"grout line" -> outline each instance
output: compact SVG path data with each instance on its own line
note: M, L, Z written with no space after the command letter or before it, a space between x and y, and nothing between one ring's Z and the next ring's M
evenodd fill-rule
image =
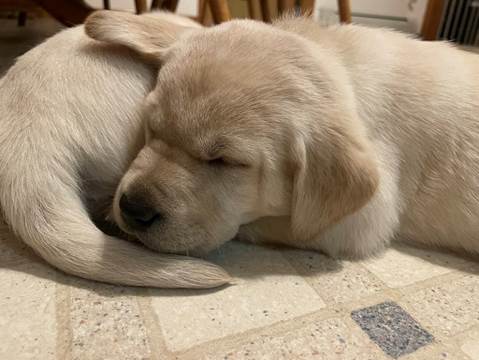
M180 358L185 359L198 359L212 351L215 352L227 351L250 341L258 336L266 333L270 336L276 335L299 328L313 322L324 321L333 318L350 319L351 311L361 308L366 307L389 300L396 302L410 314L411 314L407 304L400 300L407 296L398 289L394 289L386 287L381 291L375 293L353 301L339 304L329 304L323 309L284 321L280 321L276 323L262 327L248 330L241 333L230 335L222 338L211 340L181 351L173 353ZM435 338L441 341L445 340L434 334ZM429 327L421 323L426 329Z
M404 286L392 289L398 292L401 298L409 296L418 292L422 290L426 290L438 286L450 283L462 278L462 277L467 276L467 273L455 270L451 270L453 271L447 273L431 277L427 279L418 281Z
M474 330L479 331L479 326L477 325L473 325L461 332L447 339L447 340L443 343L448 344L465 357L465 358L470 359L470 357L462 351L461 343L464 338L466 334Z
M151 357L152 360L161 360L168 359L173 357L168 349L164 338L159 320L154 311L151 303L152 295L149 289L138 289L138 296L137 301L141 316L145 324L145 329L150 349Z
M259 336L267 332L268 336L275 336L286 332L291 331L316 322L336 318L342 319L350 316L351 311L356 308L350 302L350 307L342 306L345 304L341 304L336 308L328 306L319 310L290 319L281 321L265 326L247 330L243 332L204 342L187 349L178 351L174 353L177 357L184 359L190 359L195 360L201 358L200 355L206 353L212 346L215 352L228 350L246 343ZM371 303L381 302L392 297L388 293L382 294L385 298L377 296L379 295L368 297L376 299Z
M243 346L264 336L271 337L281 336L290 332L293 332L307 326L320 322L327 321L333 319L337 319L343 322L347 325L351 325L352 321L348 312L336 312L329 309L323 309L318 311L300 316L296 318L255 329L248 330L240 334L233 335L222 338L209 341L195 346L188 349L176 352L176 359L189 360L207 359L211 356L216 356L220 353L232 351ZM357 332L366 339L367 336L362 330ZM381 350L373 343L375 349L379 349L378 351L382 354ZM365 343L369 344L372 342L368 339Z
M395 290L390 287L360 262L354 262L354 264L358 266L362 269L367 272L368 276L379 284L381 285L380 289L368 295L363 296L359 298L355 298L354 300L345 302L333 302L329 300L325 300L321 295L320 291L316 288L315 283L313 276L306 274L304 270L293 262L288 259L288 257L283 255L283 257L288 263L296 272L316 293L321 300L322 300L326 307L332 307L341 308L343 305L351 303L354 301L356 303L361 300L364 299L387 292L389 290Z
M385 286L382 290L355 300L349 302L332 304L326 302L326 306L318 311L306 314L284 321L280 321L276 323L262 327L248 330L241 333L233 334L222 338L211 340L181 351L173 353L181 358L190 359L197 359L209 349L213 348L217 351L227 350L250 341L254 337L267 332L270 334L282 333L302 326L313 321L323 321L332 318L349 318L352 311L357 309L374 305L389 300L399 303L406 295L400 289L390 288ZM308 281L307 277L300 275L300 276L311 285ZM288 261L295 270L297 270L295 266ZM425 288L429 287L426 284Z
M58 282L60 276L65 279L63 275L59 274L57 277L57 282L55 290L56 324L57 335L56 338L56 358L59 360L65 360L72 359L72 333L70 319L71 291L71 287L66 283L62 281Z
M247 330L246 331L207 341L184 350L181 350L174 353L177 358L194 360L201 359L213 348L215 353L229 350L246 343L250 341L258 336L267 332L269 336L273 336L297 329L308 324L337 317L341 317L341 314L337 314L331 311L331 309L322 309L315 312L309 313L295 318L256 328Z
M462 331L458 333L453 336L448 338L448 341L459 342L459 341L464 339L464 334L466 334L474 330L478 331L479 333L479 325L475 324L471 326L470 326Z
M179 351L174 353L178 358L195 360L205 358L209 356L235 349L261 336L277 336L295 330L313 323L325 321L329 319L337 318L349 325L353 323L350 317L353 310L373 305L384 301L391 300L398 303L404 295L396 289L389 289L387 288L382 291L360 299L346 303L341 304L331 305L317 311L299 316L295 318L258 328L248 330L238 334L234 334L221 338L208 341L184 350ZM433 349L442 344L440 342L432 344ZM409 313L409 309L405 306L405 310ZM382 353L382 350L378 348L380 352ZM376 348L378 344L374 344Z

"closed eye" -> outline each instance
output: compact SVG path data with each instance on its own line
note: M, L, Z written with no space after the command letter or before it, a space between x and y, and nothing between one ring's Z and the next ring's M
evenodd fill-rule
M208 160L207 161L208 165L218 168L224 167L235 168L244 168L249 167L248 165L242 162L225 157L216 157Z
M218 157L216 158L210 159L207 161L209 165L214 166L224 166L231 165L222 157Z

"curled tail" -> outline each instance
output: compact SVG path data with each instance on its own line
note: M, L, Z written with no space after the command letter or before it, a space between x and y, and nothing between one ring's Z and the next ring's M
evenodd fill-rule
M18 187L10 188L8 196L4 191L2 205L4 216L11 229L49 263L64 272L88 279L123 285L171 288L210 288L222 285L229 281L229 275L218 266L199 259L180 256L155 253L137 244L109 236L100 231L90 219L83 203L74 190L63 184L57 184L47 180L47 184L37 184L37 189L31 188L32 192ZM38 191L42 188L45 193Z

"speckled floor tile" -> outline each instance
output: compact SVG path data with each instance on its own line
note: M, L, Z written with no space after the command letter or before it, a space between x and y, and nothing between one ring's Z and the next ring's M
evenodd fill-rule
M19 239L14 236L4 223L0 220L0 264L4 266L13 266L27 263L38 262L42 262L33 252L32 250Z
M341 319L335 318L307 324L289 331L276 334L270 334L264 332L248 342L230 351L214 353L214 351L208 352L200 358L215 360L255 359L270 360L308 359L329 360L355 359L370 360L388 359L367 337L361 330L347 323Z
M237 280L237 284L219 291L204 291L202 295L199 291L159 290L153 292L152 304L162 327L169 350L182 350L197 344L255 328L261 327L321 309L325 304L317 294L295 271L277 251L269 249L236 242L231 242L224 247L214 260L225 267Z
M432 335L422 328L419 323L415 320L404 310L396 304L392 302L386 302L374 306L353 311L351 315L353 319L384 352L394 358L417 351L417 349L430 343L434 340Z
M437 252L430 250L425 250L402 246L398 246L395 248L389 249L377 259L373 259L363 262L364 266L375 275L390 287L396 288L405 286L437 276L446 274L454 270L454 265L463 264L467 261L455 256Z
M14 268L0 268L0 281L1 285L0 300L0 359L10 360L37 359L47 360L56 358L56 337L57 333L55 311L55 298L56 276L55 271L44 265L31 263L18 266Z
M446 344L434 343L421 348L420 348L414 352L400 357L399 360L464 360L470 360L472 359L462 352L456 345L452 344Z
M475 275L466 275L453 282L446 283L429 288L424 289L409 295L402 300L408 305L410 313L424 325L434 333L442 334L444 336L453 336L467 329L472 326L479 324L479 276Z
M69 359L88 360L173 359L177 356L190 360L207 359L261 359L284 360L294 359L391 360L350 317L350 311L394 299L437 340L399 358L403 360L479 360L479 276L455 272L456 267L464 269L470 265L465 260L431 251L401 247L389 250L384 257L360 264L334 261L315 253L270 250L241 244L228 244L214 259L238 278L237 285L215 291L169 291L128 289L81 280L61 274L47 265L28 248L9 233L4 233L0 219L0 279L2 286L0 293L0 360L32 360ZM17 28L15 20L0 19L0 76L13 63L15 58L63 27L51 19L29 20L25 28ZM176 353L167 353L167 347Z
M147 338L145 326L139 310L138 303L132 294L135 290L79 280L74 280L74 287L71 291L71 304L72 352L73 359L84 360L94 360L98 359L107 360L119 360L148 359L150 355L150 350Z
M479 360L479 327L475 327L477 328L472 329L461 336L463 339L460 344L461 350L473 360Z
M341 303L354 301L381 291L385 285L358 263L335 260L315 252L308 252L296 250L289 250L284 252L284 255L303 277L304 276L325 302L329 304Z

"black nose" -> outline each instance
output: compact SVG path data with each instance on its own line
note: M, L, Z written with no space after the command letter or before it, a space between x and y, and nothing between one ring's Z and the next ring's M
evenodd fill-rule
M121 212L123 220L129 225L137 229L144 229L150 227L154 222L160 218L160 214L151 207L147 205L147 202L138 199L127 197L127 195L123 194L120 199L119 205Z

